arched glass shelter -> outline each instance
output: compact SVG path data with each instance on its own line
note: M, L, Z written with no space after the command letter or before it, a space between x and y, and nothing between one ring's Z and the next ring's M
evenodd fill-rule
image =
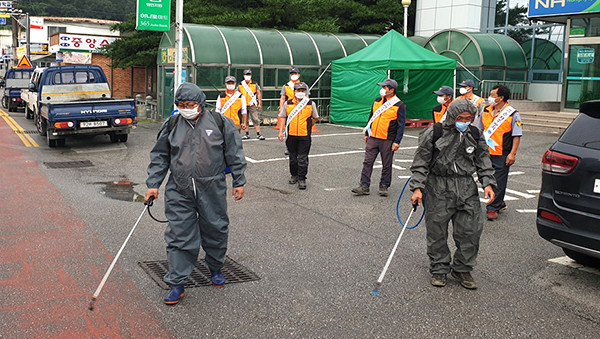
M269 106L277 106L281 88L289 79L289 69L292 65L300 69L302 80L310 86L327 67L331 61L347 56L373 43L380 36L372 35L317 33L298 31L282 31L274 29L262 29L192 24L184 24L183 59L184 79L197 84L205 91L209 102L215 100L219 91L224 91L223 79L228 75L232 75L241 81L243 70L250 68L253 72L253 78L262 86L264 102L264 110L269 110ZM165 118L172 111L173 95L173 63L175 51L174 38L174 28L164 33L159 46L158 62L159 108ZM311 91L311 98L330 97L331 77L328 70Z
M443 30L429 38L424 47L442 55L456 60L482 81L489 82L510 82L514 84L527 81L528 65L528 60L521 46L514 40L506 35L483 33L475 33L456 30ZM457 65L457 79L474 78L462 66ZM525 88L524 84L521 88Z
M533 59L531 54L532 48L532 39L525 40L521 45L527 58L531 63L530 67L533 74L532 81L558 81L560 78L562 58L562 50L554 43L548 40L536 38L534 41L533 52Z

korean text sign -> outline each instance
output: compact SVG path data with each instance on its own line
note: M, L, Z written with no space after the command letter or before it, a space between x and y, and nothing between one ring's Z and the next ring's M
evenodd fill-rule
M137 0L136 25L136 30L165 31L170 31L170 12L171 0Z

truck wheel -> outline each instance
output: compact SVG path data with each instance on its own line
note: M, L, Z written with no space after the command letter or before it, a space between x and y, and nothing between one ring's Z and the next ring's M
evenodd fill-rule
M117 137L119 137L119 141L124 143L127 142L128 138L128 134L122 134Z
M119 142L119 136L114 133L110 133L109 135L111 143L115 143Z
M35 115L36 120L37 119L35 124L37 128L38 132L41 136L46 136L47 134L47 122L45 118L40 116L39 113Z
M2 104L3 108L6 108L4 109L8 108L8 97L4 96L2 99Z

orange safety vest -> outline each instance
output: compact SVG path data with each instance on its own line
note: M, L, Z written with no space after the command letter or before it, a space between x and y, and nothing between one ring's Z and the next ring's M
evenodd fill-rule
M242 120L242 115L241 111L242 105L241 96L236 99L236 101L224 112L220 113L228 117L233 120L236 126L240 125ZM232 95L230 95L227 93L221 93L219 96L221 106L222 108Z
M445 113L448 107L442 104L435 107L434 106L433 113L433 119L435 123L436 123L440 122Z
M287 83L284 85L286 97L286 100L289 100L294 99L294 89L287 84L289 83ZM295 84L301 81L299 80L295 81L291 81Z
M512 122L513 116L511 115L501 124L491 136L491 139L495 141L498 146L494 149L488 147L490 155L508 155L512 149L512 143L513 139L512 132ZM489 104L485 109L482 114L482 122L484 132L490 126L496 117L493 113L493 106Z
M247 107L251 106L250 101L251 103L252 97L249 93L247 93L245 88L243 84L242 83L246 81L245 80L239 83L238 90L245 96ZM258 103L258 98L256 97L257 91L257 83L253 81L250 81L250 83L246 83L254 95ZM251 104L254 105L256 104Z
M311 134L312 124L312 113L313 115L312 106L312 100L309 100L305 106L290 122L288 126L288 135L293 136L308 136ZM300 102L295 98L286 102L286 116L288 116L297 105Z
M400 101L385 111L380 115L374 119L370 127L371 131L370 137L385 140L394 140L396 136L398 125L397 121L399 108L404 104ZM369 118L370 119L373 113L377 111L385 102L384 97L381 97L374 100L371 114Z
M482 98L480 97L476 100L475 105L478 109L481 109L482 106L485 106L485 100ZM472 101L469 99L467 99L463 94L455 99L455 101L461 99L465 99L469 101Z

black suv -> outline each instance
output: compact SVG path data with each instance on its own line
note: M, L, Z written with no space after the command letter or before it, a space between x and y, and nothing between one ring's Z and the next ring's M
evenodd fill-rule
M538 203L537 220L536 224L540 236L558 246L562 247L566 255L583 265L599 266L600 262L600 99L583 103L580 107L580 113L577 117L559 138L544 155L542 161L542 185Z

